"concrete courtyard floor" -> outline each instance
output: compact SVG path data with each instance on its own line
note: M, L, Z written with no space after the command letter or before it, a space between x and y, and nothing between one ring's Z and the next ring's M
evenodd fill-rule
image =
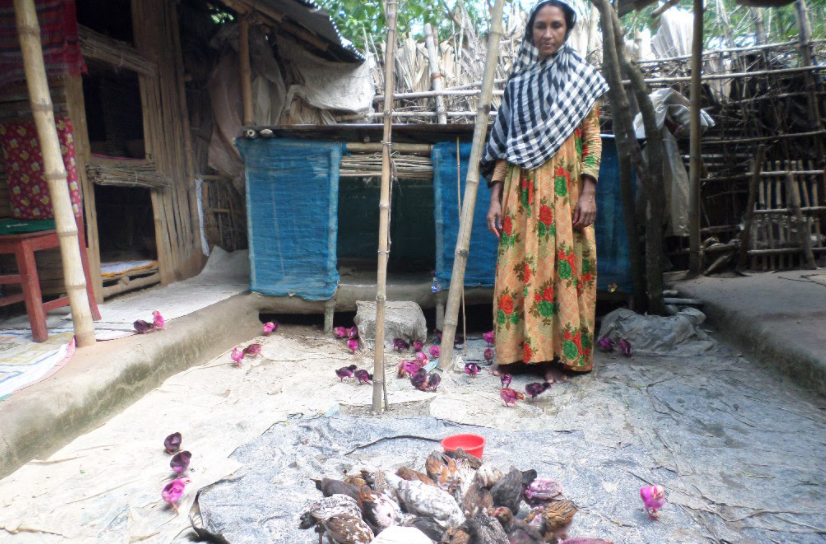
M513 431L532 431L552 436L555 447L548 450L543 466L580 508L570 535L610 538L616 543L816 543L826 539L826 471L826 401L767 365L748 360L721 342L702 356L692 357L597 355L594 372L557 386L537 400L506 409L498 397L498 379L485 373L473 378L447 370L438 393L422 393L388 372L389 417L432 416L443 420ZM198 489L237 473L243 466L232 452L277 424L287 425L300 418L367 414L372 388L338 381L333 369L353 363L369 369L373 363L367 354L351 355L344 345L312 327L284 326L272 337L254 339L264 344L262 357L233 368L228 353L175 375L98 428L80 436L48 458L31 461L0 482L0 541L15 543L189 542L194 538L187 515ZM190 483L178 515L160 499L160 490L172 475L162 443L165 436L176 431L183 433L183 448L193 453ZM639 498L639 486L658 483L664 486L669 500L659 521L648 521ZM513 443L513 463L523 469L531 460L520 458L520 444ZM513 380L519 389L536 377L521 374ZM401 357L391 354L387 363L395 364Z

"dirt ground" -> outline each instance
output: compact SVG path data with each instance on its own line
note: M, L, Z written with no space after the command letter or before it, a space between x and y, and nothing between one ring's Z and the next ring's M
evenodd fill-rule
M580 507L571 536L606 536L618 544L643 542L796 543L822 542L826 533L826 479L821 464L826 455L826 402L803 391L770 369L747 361L721 344L704 355L693 357L624 357L614 354L597 354L594 372L553 388L539 399L507 409L498 397L499 379L484 373L474 378L448 370L437 393L422 393L388 372L390 408L385 417L427 416L506 431L538 431L554 435L557 447L546 455L568 495ZM333 369L353 363L370 370L373 360L367 352L351 355L344 344L311 327L283 326L273 337L250 339L264 344L262 357L233 368L228 354L175 375L147 396L94 431L79 437L47 460L32 461L0 483L0 541L16 543L185 542L193 538L187 515L197 490L243 469L234 451L278 423L287 424L298 415L365 415L371 398L371 388L337 380ZM190 483L178 515L160 499L160 490L172 475L162 443L165 436L176 431L183 433L183 448L193 453ZM642 512L638 486L653 483L664 485L669 499L659 522L650 522ZM519 388L538 377L520 374L514 381ZM612 463L612 471L600 475L600 463ZM401 356L391 353L387 363L393 368Z

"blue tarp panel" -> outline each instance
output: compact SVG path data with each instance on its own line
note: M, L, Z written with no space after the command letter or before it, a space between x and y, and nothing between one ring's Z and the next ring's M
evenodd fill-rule
M600 177L596 191L597 215L595 227L597 250L597 290L608 290L609 284L617 284L619 292L628 293L633 292L628 249L620 189L620 177L617 150L613 135L602 135L602 155L600 169Z
M339 173L342 150L341 143L304 140L274 139L238 139L237 144L245 163L250 266L251 270L251 290L264 294L278 296L294 295L309 300L327 300L335 293L339 277L336 267L336 255Z
M434 186L436 237L436 276L445 288L448 286L454 262L454 255L459 226L459 197L457 191L457 163L455 142L443 142L435 145L431 153L434 171ZM490 192L483 179L479 187L474 215L465 280L465 286L492 286L494 282L497 253L497 239L487 230L486 216L490 199ZM460 144L461 170L460 174L462 194L464 194L464 187L472 144Z
M620 292L631 293L632 288L619 181L618 157L613 136L602 136L603 152L596 198L598 209L596 225L597 257L598 264L597 283L598 290L608 290L609 284L616 284ZM436 275L446 287L451 277L459 222L457 207L456 170L456 143L447 142L435 145L433 151L436 234ZM483 180L479 187L472 231L465 282L465 286L493 286L497 253L497 239L487 231L486 219L490 194ZM462 144L460 148L461 158L461 178L463 191L471 148L471 144Z

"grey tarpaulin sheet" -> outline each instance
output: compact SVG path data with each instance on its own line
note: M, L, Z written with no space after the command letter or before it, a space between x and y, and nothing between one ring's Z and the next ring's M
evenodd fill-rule
M758 399L738 398L733 414L718 423L703 425L704 431L688 437L679 426L665 426L660 431L678 451L693 444L704 466L689 468L651 454L645 446L619 443L615 446L587 441L584 432L564 429L537 431L500 430L449 423L431 417L399 419L387 418L327 417L293 420L273 426L268 432L236 451L234 458L246 466L229 478L200 491L198 502L204 527L233 544L258 543L315 543L314 533L297 529L297 516L305 504L320 496L309 477L337 477L350 468L366 466L397 467L407 463L421 469L427 455L437 444L422 439L395 438L403 435L436 438L460 432L473 432L487 437L485 460L507 467L512 463L522 469L533 467L543 476L556 478L562 483L566 495L581 508L570 535L611 537L617 543L771 542L802 543L823 542L817 534L795 534L797 530L826 525L822 511L823 489L810 484L800 468L815 470L818 463L805 452L823 451L823 444L801 427L797 452L793 457L779 438L790 417ZM676 383L674 388L650 386L654 411L673 409L702 424L714 410L726 407L733 397L705 390L702 403L694 402L696 389ZM639 487L655 481L666 486L670 501L660 521L651 523L641 509ZM757 465L747 454L751 441L760 441L763 460ZM738 417L736 410L760 411L760 431L755 421ZM717 442L742 442L742 446L731 448L714 447ZM814 428L815 422L795 417L803 427ZM789 514L773 517L764 524L762 517L784 511ZM787 486L795 486L796 501L789 495ZM722 511L716 515L706 512L716 506ZM628 420L629 429L637 422Z

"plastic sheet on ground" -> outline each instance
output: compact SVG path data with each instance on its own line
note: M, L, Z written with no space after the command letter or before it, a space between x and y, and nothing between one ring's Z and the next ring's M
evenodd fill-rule
M602 320L599 338L609 337L614 340L624 339L630 342L634 353L641 355L693 356L702 354L714 348L716 344L699 326L706 318L702 312L692 308L688 308L673 316L645 316L626 309L617 309L605 316Z

